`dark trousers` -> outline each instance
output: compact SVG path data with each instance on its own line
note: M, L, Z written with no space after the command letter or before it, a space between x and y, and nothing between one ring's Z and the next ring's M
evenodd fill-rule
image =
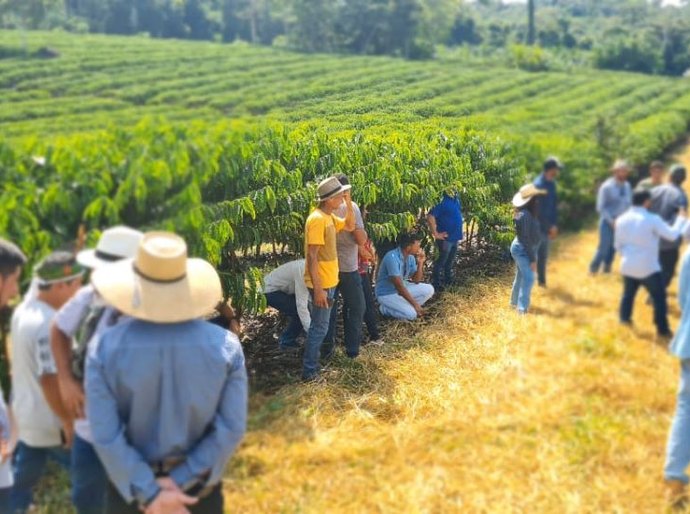
M432 271L432 284L436 290L441 290L443 287L448 286L452 283L453 275L453 268L458 247L458 242L451 242L444 240L435 240L438 252L438 256L434 263Z
M14 485L11 494L11 508L13 513L24 513L33 501L33 491L43 474L48 460L53 460L65 469L69 470L70 458L70 452L62 447L32 447L19 440L13 456Z
M265 293L267 305L276 309L280 312L288 317L289 321L288 325L279 338L279 344L281 348L289 348L298 346L296 340L303 332L303 327L298 314L295 295L291 295L280 291Z
M224 503L221 485L219 482L210 494L202 499L196 504L187 508L191 514L223 514L223 505ZM127 504L112 484L109 484L106 496L106 505L105 514L142 514L137 503Z
M369 336L371 340L376 340L380 338L380 333L378 327L378 320L372 283L372 276L368 273L364 273L360 275L365 302L365 309L364 320Z
M660 250L659 256L659 260L662 270L661 272L663 277L665 287L668 288L674 276L677 263L679 259L679 247L675 248Z
M71 452L71 463L70 476L72 484L72 501L78 514L103 514L108 480L106 472L92 444L75 435Z
M657 328L657 333L661 335L669 334L670 331L667 318L667 310L666 293L661 272L657 272L643 279L638 279L624 276L624 288L623 295L620 306L620 320L623 322L630 322L632 314L635 297L640 286L644 286L648 291L654 306L654 321Z
M358 271L339 273L339 282L330 316L329 330L322 344L321 353L324 358L331 355L334 349L337 318L337 305L339 297L342 296L343 302L344 342L347 355L353 358L359 355L362 336L362 325L366 308L365 300L361 282L361 277Z
M546 269L548 258L550 246L550 241L548 238L548 233L542 233L542 240L538 247L537 256L537 270L538 284L542 286L546 286Z

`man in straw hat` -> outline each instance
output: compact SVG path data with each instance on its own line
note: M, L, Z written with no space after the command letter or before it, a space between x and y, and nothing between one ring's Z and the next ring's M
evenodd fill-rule
M105 507L105 497L108 481L106 473L92 445L90 426L84 415L84 393L83 388L84 366L87 345L94 335L99 335L121 318L116 310L108 307L95 293L92 285L88 284L81 288L74 297L61 308L55 317L51 329L51 346L55 360L61 396L66 409L74 421L74 439L72 444L70 473L73 503L78 514L101 514ZM83 250L77 256L77 260L81 265L94 270L126 258L134 258L143 235L140 231L124 226L116 226L103 231L95 249Z
M591 274L597 274L602 265L605 273L610 273L615 253L614 244L614 234L616 219L630 207L632 199L632 190L630 185L627 181L630 169L626 161L619 159L611 166L612 177L608 178L599 188L596 206L597 211L600 215L599 230L599 245L589 268Z
M34 271L37 293L28 297L15 310L12 317L11 332L13 412L16 417L19 434L19 441L14 457L14 468L15 482L11 496L12 512L26 512L32 502L34 488L41 477L48 459L54 460L65 467L69 466L69 453L65 447L71 444L73 430L72 421L60 397L55 364L50 347L50 324L57 311L73 296L81 285L84 270L76 261L73 253L57 251L50 254L37 265Z
M627 324L631 322L634 301L638 288L643 285L648 291L654 304L654 318L658 337L665 339L672 335L668 325L667 314L666 291L659 261L659 246L660 240L674 241L682 235L686 226L685 209L676 219L672 228L659 215L649 212L651 193L647 190L635 190L632 201L633 207L619 217L616 223L615 247L621 254L621 273L624 279L624 289L620 307L620 321Z
M321 346L329 328L330 314L339 277L339 269L336 242L336 234L343 230L351 232L355 229L355 216L350 195L350 185L343 185L335 176L324 180L318 185L317 194L318 206L308 217L305 224L305 253L306 257L305 280L311 296L310 309L311 321L304 350L302 380L314 380L319 374L319 359ZM346 205L345 219L332 213L341 206L344 200Z
M185 241L175 234L164 232L145 233L136 257L94 271L92 282L95 289L109 305L131 318L107 330L90 345L86 368L86 408L96 450L104 465L111 481L106 498L106 512L159 514L183 512L223 514L222 479L225 466L246 431L247 407L247 379L242 349L236 334L201 319L223 299L220 280L214 268L205 260L188 258Z

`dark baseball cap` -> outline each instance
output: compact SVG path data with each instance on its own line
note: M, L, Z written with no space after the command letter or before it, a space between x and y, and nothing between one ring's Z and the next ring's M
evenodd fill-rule
M559 159L555 157L551 156L546 159L543 165L543 170L545 171L556 168L560 170L564 169L563 168L563 165Z

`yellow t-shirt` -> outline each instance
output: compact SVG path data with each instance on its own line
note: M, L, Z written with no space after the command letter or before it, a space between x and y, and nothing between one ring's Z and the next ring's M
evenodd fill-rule
M336 233L341 231L345 225L345 220L333 214L329 215L317 208L307 218L305 226L305 256L307 255L309 245L316 245L320 246L318 253L318 269L322 287L326 289L337 286L339 280L338 275L339 271L336 244ZM314 288L307 265L305 269L305 282L309 288Z

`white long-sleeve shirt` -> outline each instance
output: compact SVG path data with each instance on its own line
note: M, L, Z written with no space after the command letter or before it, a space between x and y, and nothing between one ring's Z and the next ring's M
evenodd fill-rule
M308 332L311 321L308 305L309 297L309 292L306 284L304 280L305 266L305 259L299 259L282 265L270 272L264 279L264 293L269 293L279 291L291 295L295 295L297 310L299 317L305 332Z
M661 238L669 241L673 241L680 237L686 229L687 221L685 217L678 216L673 226L669 226L659 215L649 212L645 207L632 207L616 220L614 243L615 249L621 253L621 274L632 278L643 279L661 270L659 259L659 243Z

